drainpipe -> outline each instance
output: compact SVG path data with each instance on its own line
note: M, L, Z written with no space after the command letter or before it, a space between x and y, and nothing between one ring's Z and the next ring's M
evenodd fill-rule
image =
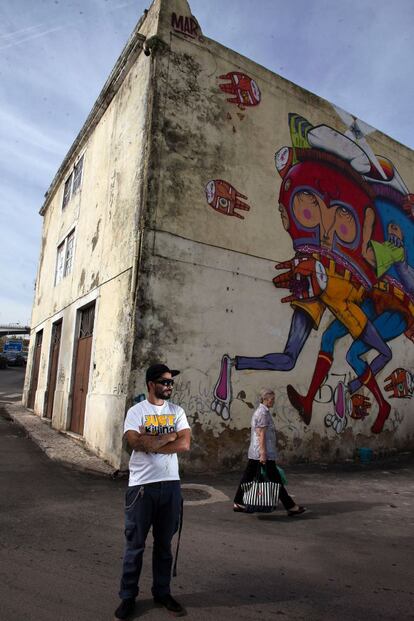
M138 198L138 208L136 212L134 252L130 294L132 306L135 307L134 298L138 286L139 272L139 268L141 261L143 245L143 238L145 229L146 209L148 186L148 174L149 162L151 155L151 141L153 121L155 80L155 69L156 65L154 52L162 43L161 39L155 35L144 41L143 46L144 55L149 56L150 68L146 97L146 119L144 127L144 150L143 161L141 169L141 186Z

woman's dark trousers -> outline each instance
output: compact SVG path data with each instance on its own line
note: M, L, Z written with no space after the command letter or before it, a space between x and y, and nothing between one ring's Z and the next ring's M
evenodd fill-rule
M294 500L289 495L285 487L283 486L279 471L276 466L276 462L273 460L267 460L265 468L267 476L269 480L280 484L279 493L279 498L284 507L287 511L291 510L296 504ZM260 461L249 459L247 466L244 472L235 496L234 501L237 504L243 505L243 491L240 484L247 482L252 482L260 471Z

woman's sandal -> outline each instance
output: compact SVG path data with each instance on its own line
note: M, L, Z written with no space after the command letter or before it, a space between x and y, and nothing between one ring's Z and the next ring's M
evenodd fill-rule
M247 511L246 507L243 505L239 505L241 504L234 503L233 507L233 511L236 512L242 512L246 513Z
M294 517L304 513L306 510L306 508L302 506L299 506L297 510L292 510L288 511L288 516L290 517Z

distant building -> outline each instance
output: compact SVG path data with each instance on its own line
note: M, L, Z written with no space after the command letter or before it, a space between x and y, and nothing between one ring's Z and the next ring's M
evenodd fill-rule
M119 469L126 467L127 455L121 446L125 410L145 394L144 369L159 359L180 370L173 399L185 408L193 429L193 448L184 465L190 471L236 467L245 459L250 419L261 386L274 387L279 447L284 461L349 459L361 444L382 451L413 448L414 426L413 406L414 224L414 152L332 105L204 36L185 0L156 0L135 29L90 114L52 182L40 213L45 221L32 316L32 333L23 402L59 430L75 434L87 447Z

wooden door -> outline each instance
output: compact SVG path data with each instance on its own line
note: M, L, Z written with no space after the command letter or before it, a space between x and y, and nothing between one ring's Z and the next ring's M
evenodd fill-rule
M72 400L72 408L70 430L75 433L83 436L85 409L88 390L93 332L95 304L80 311L79 334L76 344L76 350L75 367Z
M62 329L62 320L53 324L52 331L50 359L50 368L47 392L47 398L46 417L50 419L52 418L55 393L57 376L59 355Z
M34 408L35 398L37 390L39 374L42 343L43 331L39 331L36 335L35 345L34 349L33 358L33 362L31 376L31 380L28 399L28 408L32 409Z

